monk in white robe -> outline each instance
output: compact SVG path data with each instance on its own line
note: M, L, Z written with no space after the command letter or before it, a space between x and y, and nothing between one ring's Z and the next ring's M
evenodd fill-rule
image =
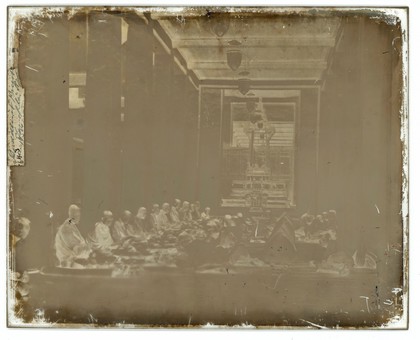
M173 226L176 222L173 219L171 213L171 208L169 204L168 203L164 203L158 217L158 229L162 231L163 231L169 227Z
M181 221L187 221L187 222L192 220L190 205L191 204L187 201L184 201L180 210L179 216Z
M80 220L80 208L74 204L69 207L69 216L59 228L55 238L55 244L56 256L60 263L60 266L65 267L72 267L76 259L87 259L91 253L91 249L84 238L79 231L78 227Z
M114 243L111 233L111 228L113 221L113 215L111 211L104 211L103 216L101 220L95 224L95 228L93 232L90 237L90 241L93 247L97 249L106 250L110 248Z
M152 208L152 212L150 216L150 218L153 230L157 230L158 226L159 213L160 213L159 205L158 204L154 204Z
M179 199L175 199L175 203L173 207L172 205L171 212L171 216L175 223L179 223L180 221L180 215L179 215L181 207L181 202Z
M134 220L134 224L128 228L128 235L135 238L137 240L143 241L147 241L148 237L148 233L150 230L149 221L147 217L147 209L144 207L140 207Z
M132 218L132 214L129 210L125 210L122 215L121 218L116 221L115 222L111 233L112 237L115 242L120 242L131 235L129 235L129 230L131 230L132 226L130 222Z
M210 218L210 211L211 211L210 207L206 207L204 211L204 212L201 213L201 219L204 220L209 220Z

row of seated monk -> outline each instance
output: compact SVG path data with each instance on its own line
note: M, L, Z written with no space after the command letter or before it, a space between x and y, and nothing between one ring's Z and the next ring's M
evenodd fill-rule
M150 215L145 207L140 207L135 218L130 211L125 210L118 219L114 220L114 216L112 212L108 210L103 212L101 220L96 223L93 229L85 239L80 232L79 227L81 212L80 208L76 205L69 206L69 216L59 228L55 237L55 249L57 258L62 266L66 266L76 259L88 258L92 249L106 249L120 242L129 237L133 237L139 240L147 240L147 235L153 233L160 233L169 228L179 225L183 222L196 221L200 220L204 221L210 219L210 213L211 209L207 207L201 212L199 202L191 203L185 201L181 204L180 200L176 199L173 206L167 203L162 204L161 208L157 203L153 205Z
M266 227L268 233L263 237L258 228L251 218L246 218L240 213L234 216L227 215L222 218L210 216L210 209L206 208L199 218L183 221L176 204L168 209L169 204L164 204L160 210L154 209L157 218L155 224L151 223L149 229L144 228L148 214L144 208L140 208L138 213L134 218L130 212L126 211L116 221L110 211L105 211L100 221L96 223L93 229L85 239L79 230L81 212L80 208L74 204L69 207L69 216L58 229L55 238L55 253L61 267L70 267L84 260L95 260L97 253L103 250L113 253L122 250L125 254L124 244L128 241L127 246L131 247L134 241L136 250L141 252L144 247L171 247L175 246L187 250L186 246L212 246L229 254L235 253L235 249L250 241L260 241L264 238L265 250L263 260L269 263L291 259L301 255L305 255L305 249L298 245L296 241L311 242L318 240L319 246L326 248L325 255L334 260L339 258L340 266L343 258L359 267L375 267L375 257L367 248L363 241L357 251L349 256L343 256L343 251L339 251L335 247L336 212L332 210L316 216L305 214L298 218L290 218L284 214ZM26 218L20 217L11 225L11 244L17 254L22 247L30 229L30 221ZM25 259L20 256L15 258L21 262ZM187 206L178 203L178 207ZM187 213L187 219L191 218ZM136 245L141 246L138 250ZM199 252L195 251L194 256Z

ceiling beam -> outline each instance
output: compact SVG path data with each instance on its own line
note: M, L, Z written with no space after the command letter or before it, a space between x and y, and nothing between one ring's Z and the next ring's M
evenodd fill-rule
M322 70L327 67L327 62L323 60L299 60L296 59L292 60L252 60L246 65L248 69L317 69ZM197 70L226 70L230 69L226 61L224 60L209 60L207 61L194 61L188 62L188 67Z
M251 79L320 79L323 70L309 69L304 70L292 69L284 69L280 70L270 69L248 69L249 73L248 75L242 75L238 72L234 72L229 70L196 70L195 71L199 79L224 79L228 78L237 79L245 77Z
M321 85L321 81L317 79L268 79L259 79L257 80L251 80L250 84L251 86L251 90L253 90L253 87L266 86L276 87L277 86L290 86L289 90L294 86L300 86L317 87ZM215 86L223 88L237 88L238 85L237 80L231 79L226 79L219 78L215 79L204 79L200 81L200 85L205 86Z
M172 44L171 39L166 30L161 26L159 21L153 20L149 14L145 17L152 23L153 27L153 34L161 44L166 51L174 57L174 61L180 69L188 78L196 89L198 89L199 83L200 81L194 70L190 69L191 68L185 69L185 67L187 64L185 59L178 49L174 48Z
M335 37L331 35L298 35L272 36L268 35L266 36L248 38L234 37L227 38L205 37L183 38L181 39L177 38L172 40L172 44L174 48L187 48L191 47L195 48L224 47L228 48L231 47L228 41L237 40L242 44L238 48L263 47L288 47L311 46L333 47L335 44Z

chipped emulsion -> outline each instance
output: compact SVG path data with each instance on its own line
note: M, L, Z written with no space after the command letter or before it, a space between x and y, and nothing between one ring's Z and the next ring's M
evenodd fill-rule
M43 24L41 20L37 20L37 17L45 17L51 19L53 17L62 16L64 8L53 8L48 10L41 8L36 9L23 7L21 8L9 8L8 15L8 20L9 24L8 29L8 93L7 101L8 131L8 166L23 166L25 163L24 133L25 123L24 115L25 93L19 77L19 71L17 67L17 63L19 52L19 35L23 33L23 29L20 24L22 19L31 20L32 31L26 33L33 35L38 34L48 38L46 34L38 31L42 28ZM25 65L26 68L34 72L40 72L36 67Z
M39 9L23 8L9 8L8 17L9 26L8 27L8 56L7 63L8 71L7 76L8 80L7 111L7 130L8 132L7 147L8 166L24 166L25 162L25 117L24 113L25 97L25 91L20 80L18 66L17 62L19 53L19 36L23 30L20 26L20 20L25 18L32 21L33 30L28 34L39 34L47 37L46 35L38 31L43 25L42 21L35 19L40 16L50 18L63 15L63 9L58 8L48 10L40 8ZM40 71L35 68L25 64L26 69L36 72Z
M8 166L23 166L25 158L24 139L24 90L21 86L19 79L17 68L10 67L8 71L8 103L7 108L8 124L7 128L8 132Z
M373 10L357 8L355 9L346 9L346 11L366 11L376 13L372 18L384 21L390 25L396 25L399 19L402 27L402 59L403 85L401 94L402 102L400 113L401 119L401 139L403 146L403 166L402 205L401 214L404 228L403 237L404 283L403 288L395 288L392 293L396 296L402 293L403 315L389 320L389 324L384 324L383 327L392 328L404 327L407 321L408 293L408 108L408 88L407 81L408 73L407 26L405 9L377 9ZM19 50L16 37L20 28L15 27L18 15L35 18L39 15L46 16L63 15L64 8L58 8L47 11L43 9L15 9L9 11L8 72L8 166L23 166L25 161L24 146L24 90L21 85L18 71L16 67L16 60ZM132 8L136 11L142 13L146 10L160 14L167 11L173 14L178 12L177 21L181 24L185 22L184 15L196 15L202 11L188 8ZM33 323L46 326L51 325L43 319L42 309ZM77 8L67 9L69 18L80 10L88 10L81 7ZM326 328L317 324L301 319L315 328ZM241 9L235 8L227 8L226 11L241 13ZM309 11L306 9L295 9L291 12L297 13ZM36 68L26 65L25 67L34 72L40 72ZM259 9L249 9L250 12L260 12L265 10ZM368 297L360 296L366 300L366 305L369 313ZM217 326L207 324L202 328L212 328ZM251 325L237 325L241 327L255 328ZM384 304L392 305L394 301L385 301ZM376 211L380 214L379 207L375 204ZM91 315L91 322L94 323L96 319ZM122 9L115 7L106 10ZM275 283L276 287L279 277ZM131 8L124 8L125 11ZM49 216L52 217L52 211Z
M19 50L19 39L17 39L16 17L12 13L14 11L10 11L9 23L8 52L8 84L7 107L7 116L8 146L7 153L9 166L23 166L25 158L24 141L24 90L21 84L17 67L18 54Z

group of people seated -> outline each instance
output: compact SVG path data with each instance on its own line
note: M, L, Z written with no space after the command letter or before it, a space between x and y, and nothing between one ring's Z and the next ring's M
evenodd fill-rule
M172 206L168 203L163 203L161 207L157 204L153 204L150 214L146 207L140 207L135 217L129 210L123 211L120 217L116 219L111 211L107 210L103 212L101 219L95 225L85 239L80 232L79 227L81 213L80 209L76 204L69 207L69 216L59 228L55 238L55 246L56 254L61 266L68 267L73 265L75 260L87 259L90 255L92 251L105 251L111 249L128 239L134 239L141 242L147 242L151 235L160 234L171 228L178 227L182 224L195 221L206 221L210 219L211 208L207 207L201 212L200 202L191 203L177 199Z
M227 260L236 254L248 255L247 244L261 243L259 247L254 246L258 251L254 255L266 263L277 264L289 263L300 260L314 260L320 262L320 268L334 269L343 267L347 269L353 266L374 268L374 257L364 249L359 249L352 255L337 251L337 225L336 212L331 210L315 216L307 213L296 219L290 217L285 212L278 218L272 219L270 223L260 231L258 219L245 217L239 212L235 215L226 215L222 217L211 216L211 211L209 207L201 211L199 201L192 204L176 199L173 205L165 203L161 206L154 204L150 212L144 207L140 207L135 217L130 211L126 210L116 219L110 210L104 211L101 218L88 233L86 237L81 234L79 227L81 214L79 206L73 205L69 206L69 216L58 229L55 239L56 256L61 267L76 267L93 258L97 260L101 256L113 258L129 253L146 254L152 249L165 249L176 248L178 253L190 254L190 262L213 263ZM319 246L319 256L313 259L315 248L304 247L305 244Z
M310 237L310 236L315 234L320 231L325 230L337 230L337 225L336 210L323 211L322 214L314 215L306 213L301 216L301 221L303 226L303 230L306 236Z

